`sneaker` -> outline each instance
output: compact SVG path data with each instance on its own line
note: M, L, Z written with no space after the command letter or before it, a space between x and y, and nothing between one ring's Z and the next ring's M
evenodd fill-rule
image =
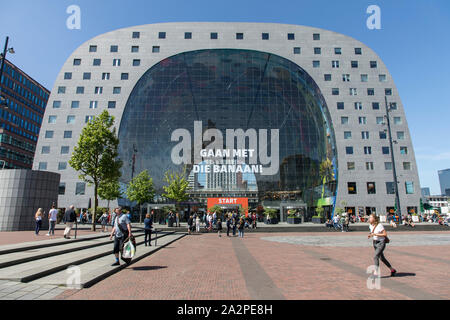
M113 264L110 266L119 266L120 264L120 262L118 261Z
M48 234L47 232L46 236L50 236L49 232Z
M394 277L396 275L397 271L394 269L392 270L391 271L391 277Z

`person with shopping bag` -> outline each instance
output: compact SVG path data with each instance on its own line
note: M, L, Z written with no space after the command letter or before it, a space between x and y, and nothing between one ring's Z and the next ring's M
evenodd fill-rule
M131 230L131 222L127 215L122 213L122 209L123 208L119 207L115 209L115 219L111 233L110 237L111 241L114 235L114 246L113 253L115 257L116 262L111 266L119 266L120 264L119 258L119 254L123 248L125 243L133 238Z

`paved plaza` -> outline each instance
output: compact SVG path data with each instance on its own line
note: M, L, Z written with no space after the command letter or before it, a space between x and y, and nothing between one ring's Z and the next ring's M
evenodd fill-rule
M289 299L350 299L354 300L367 299L398 300L423 299L450 299L450 232L398 232L390 234L391 242L386 251L386 256L398 271L398 277L390 278L388 268L382 267L381 285L379 289L368 289L366 268L372 264L373 250L365 232L347 233L247 233L244 239L206 234L187 236L177 241L91 287L80 290L66 290L55 299L118 299L122 300L161 299L208 299L226 300L253 299L257 300L274 299L280 300Z

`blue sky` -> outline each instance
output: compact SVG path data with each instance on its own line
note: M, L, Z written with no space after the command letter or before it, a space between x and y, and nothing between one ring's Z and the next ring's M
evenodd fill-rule
M421 185L431 187L432 193L440 193L437 170L450 167L450 150L448 142L450 111L450 101L447 97L450 90L450 43L448 33L450 29L450 0L444 0L340 0L320 0L308 1L278 0L274 1L248 0L188 0L131 0L127 1L111 0L16 0L3 3L0 10L0 42L8 35L17 54L9 57L14 63L51 90L55 79L61 67L70 54L82 43L99 34L119 28L150 23L185 21L223 21L288 23L318 27L335 31L351 36L363 42L376 51L387 65L398 87L406 112L418 162ZM80 6L82 15L82 30L67 30L66 25L66 8L73 4ZM382 30L369 30L366 26L366 8L372 4L380 6L382 17Z

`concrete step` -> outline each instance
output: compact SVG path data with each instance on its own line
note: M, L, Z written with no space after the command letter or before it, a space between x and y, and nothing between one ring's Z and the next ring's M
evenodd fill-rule
M115 273L129 266L127 266L122 260L120 266L110 266L114 261L114 257L110 254L107 256L84 263L78 265L80 273L80 283L75 285L68 285L67 281L69 274L66 269L49 275L30 282L30 284L43 285L53 285L65 287L87 288L110 276ZM146 247L140 243L137 248L136 255L133 259L130 265L131 265L182 238L187 234L184 233L174 233L158 239L157 246Z
M0 269L0 280L8 280L22 282L27 282L67 269L68 266L81 264L100 258L107 256L112 254L112 241L108 241L104 245L67 253L40 259L18 264ZM173 234L173 232L167 232L163 233L158 233L158 243L166 236ZM138 245L144 243L143 239L140 236L137 240Z

